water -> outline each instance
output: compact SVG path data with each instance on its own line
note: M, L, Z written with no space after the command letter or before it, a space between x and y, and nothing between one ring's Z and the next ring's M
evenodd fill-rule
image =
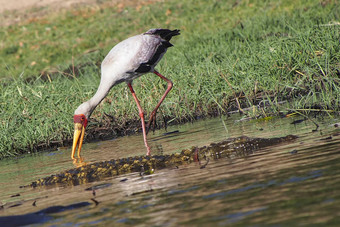
M17 159L0 161L0 200L4 208L0 209L0 227L9 224L31 224L39 226L94 226L98 225L133 226L176 226L180 225L209 226L243 225L258 226L268 225L275 226L320 224L337 226L340 221L340 130L332 125L339 120L329 118L316 120L320 126L319 131L314 131L315 125L308 120L298 124L291 124L295 119L284 118L267 121L238 121L236 115L231 118L218 118L200 121L195 123L169 127L168 132L175 131L179 132L166 135L164 130L157 131L154 135L149 136L151 149L155 153L172 153L191 146L201 146L220 141L226 138L244 135L251 137L277 137L292 134L300 136L296 141L277 145L261 149L244 158L211 160L205 168L201 168L197 163L157 171L151 175L142 177L137 173L133 173L105 179L105 180L72 187L18 188L37 179L74 167L70 159L70 148L61 148L54 152L28 155ZM146 152L141 135L135 135L108 141L86 144L83 149L83 157L89 162L144 154ZM11 219L4 216L22 215Z

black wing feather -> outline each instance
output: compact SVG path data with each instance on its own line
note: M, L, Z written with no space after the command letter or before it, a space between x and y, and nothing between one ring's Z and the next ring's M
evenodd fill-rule
M147 62L140 64L140 65L135 71L135 72L142 73L146 73L150 71L152 67L158 60L167 49L168 48L174 46L168 41L170 41L172 37L180 34L179 31L181 30L157 29L152 29L143 34L145 35L154 35L159 36L162 40L161 44L158 47L151 59Z

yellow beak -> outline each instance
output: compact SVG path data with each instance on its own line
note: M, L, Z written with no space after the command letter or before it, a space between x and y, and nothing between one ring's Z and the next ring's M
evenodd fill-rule
M75 126L74 133L73 142L71 158L74 159L75 151L78 144L78 158L80 158L80 153L84 137L85 133L85 127L80 123L75 123L74 126Z

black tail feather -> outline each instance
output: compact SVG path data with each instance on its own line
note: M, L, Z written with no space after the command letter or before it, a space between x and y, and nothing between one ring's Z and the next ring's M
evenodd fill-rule
M180 30L176 29L175 30L163 29L151 29L145 33L144 34L158 35L163 39L169 41L170 41L173 36L180 35Z

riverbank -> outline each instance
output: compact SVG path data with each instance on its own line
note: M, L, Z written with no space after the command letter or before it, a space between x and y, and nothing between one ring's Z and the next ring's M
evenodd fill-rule
M311 112L338 113L340 105L340 94L339 75L340 71L339 22L338 3L330 1L308 1L301 3L294 1L276 1L265 3L261 1L247 2L226 2L184 1L173 0L162 2L146 2L134 5L105 4L82 7L49 14L8 26L2 26L0 32L2 39L0 54L2 60L0 70L0 101L1 105L0 118L0 158L8 157L61 145L67 145L72 137L73 127L72 116L75 108L94 94L100 81L100 63L111 48L121 40L155 27L179 28L182 34L171 41L175 46L169 50L156 69L174 82L174 87L160 109L157 122L165 124L179 123L213 115L226 114L230 111L250 107L254 107L244 113L248 116L261 117L283 113L296 112L307 114ZM137 109L126 85L122 84L115 87L93 114L85 141L119 136L138 131L140 127ZM165 90L166 84L149 73L135 81L134 88L146 112L150 113ZM282 101L290 101L282 105L278 103Z

